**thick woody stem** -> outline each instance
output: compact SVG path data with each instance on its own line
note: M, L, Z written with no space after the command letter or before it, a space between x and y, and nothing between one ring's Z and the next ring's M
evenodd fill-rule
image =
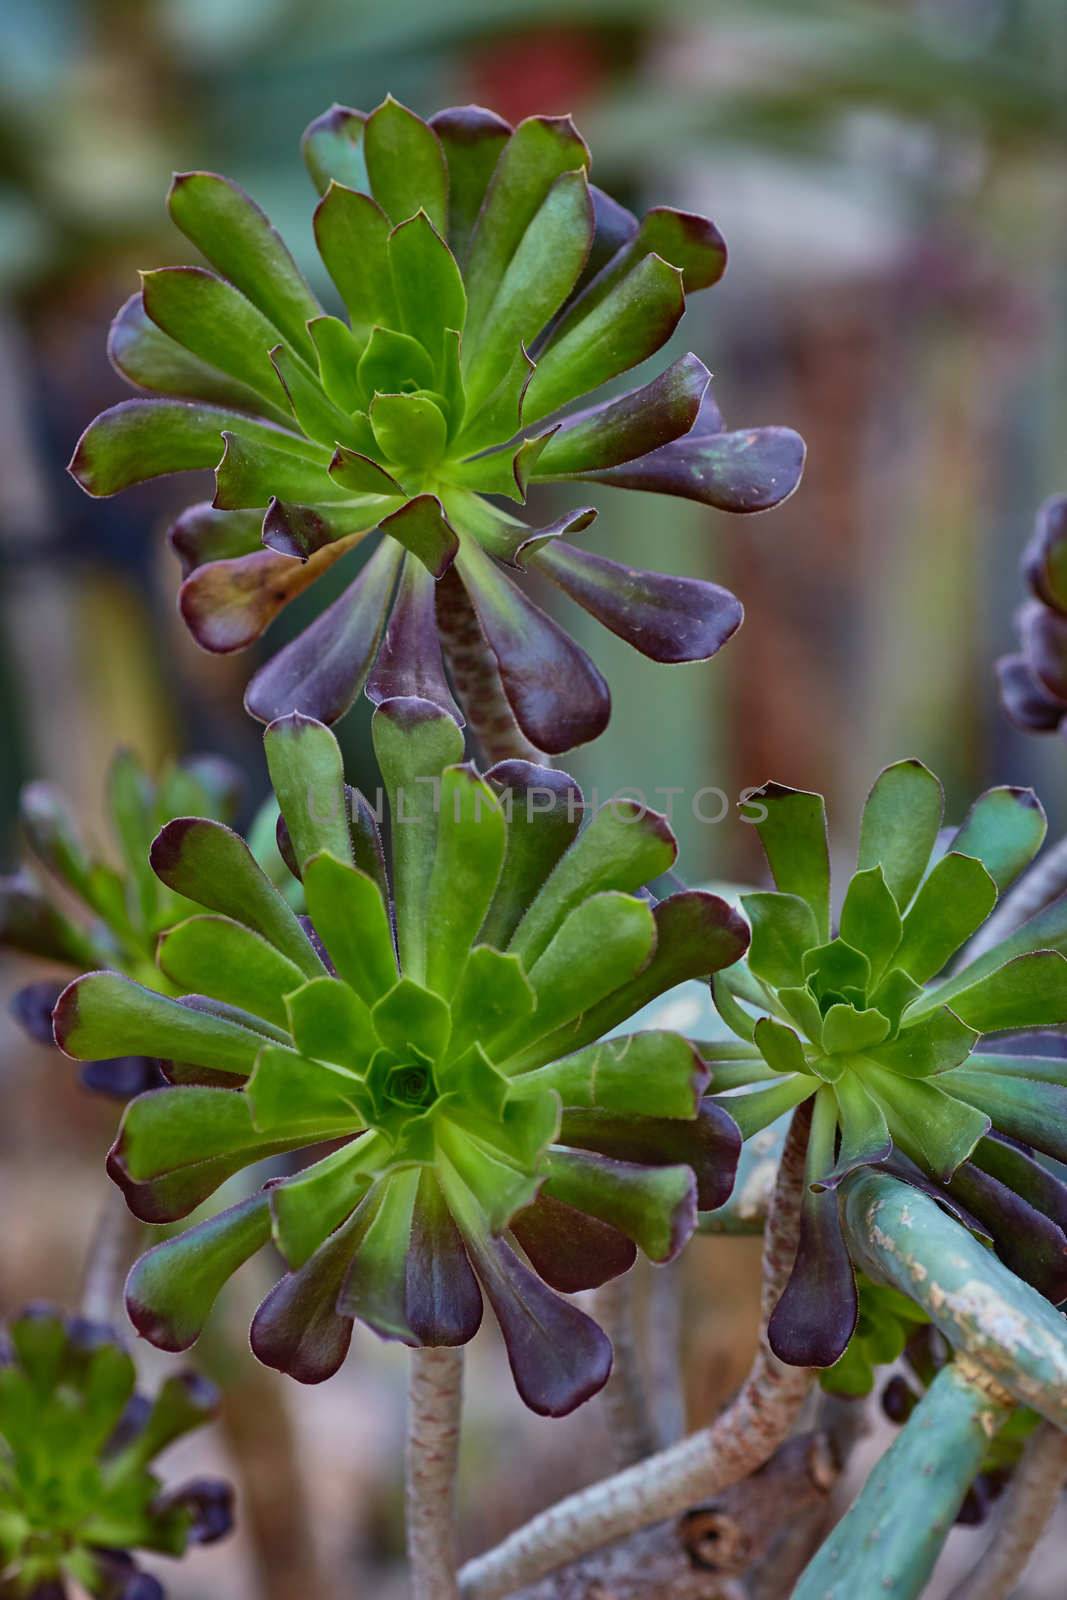
M766 1344L765 1326L791 1271L796 1251L810 1111L801 1106L795 1117L784 1151L765 1236L761 1339L753 1366L735 1399L711 1426L632 1467L563 1500L525 1525L492 1551L468 1564L459 1575L462 1600L496 1600L609 1542L681 1512L747 1476L766 1461L789 1432L809 1390L813 1373L780 1363Z
M642 1460L652 1453L657 1443L649 1410L637 1334L637 1269L632 1270L606 1283L595 1294L594 1315L612 1341L614 1356L611 1377L601 1397L606 1416L615 1466L620 1469Z
M413 1600L458 1600L454 1515L455 1483L459 1447L463 1368L463 1351L451 1348L424 1348L411 1351L408 1437L406 1467L407 1542Z
M504 693L497 661L484 635L462 582L452 569L437 584L437 614L438 626L455 693L465 715L471 732L478 743L488 764L515 758L545 765L545 759L521 732Z
M143 1226L129 1210L121 1191L109 1182L91 1238L85 1269L81 1299L81 1313L88 1321L111 1324L119 1313L125 1277L136 1253Z
M1057 1503L1067 1478L1067 1435L1049 1423L1042 1423L1031 1437L996 1520L993 1540L975 1567L952 1592L949 1600L1004 1600L1013 1593Z
M1035 863L1015 885L964 951L962 961L967 964L988 952L1022 925L1026 921L1067 889L1067 836Z

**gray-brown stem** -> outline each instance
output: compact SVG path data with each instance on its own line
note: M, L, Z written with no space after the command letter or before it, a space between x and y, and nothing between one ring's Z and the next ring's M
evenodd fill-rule
M992 1542L975 1567L954 1590L950 1600L1005 1600L1015 1589L1055 1507L1067 1479L1067 1434L1044 1421L1031 1437L995 1522Z
M424 1348L411 1351L406 1479L407 1542L413 1600L458 1600L454 1508L462 1400L463 1351L451 1348Z
M795 1257L804 1179L804 1159L810 1115L804 1106L796 1114L785 1148L765 1234L760 1344L753 1366L735 1399L711 1426L630 1468L561 1501L512 1534L495 1549L469 1563L459 1575L462 1600L499 1600L563 1565L639 1529L676 1515L754 1472L771 1456L793 1425L811 1385L812 1372L784 1365L771 1352L765 1338L766 1324L788 1278Z
M85 1269L81 1299L81 1314L91 1322L113 1323L121 1311L124 1282L138 1248L143 1226L129 1210L122 1192L109 1181L91 1238Z

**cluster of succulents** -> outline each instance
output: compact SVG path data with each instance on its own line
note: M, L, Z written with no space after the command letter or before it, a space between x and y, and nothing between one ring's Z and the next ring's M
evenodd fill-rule
M200 645L233 652L255 642L285 605L372 533L382 537L341 595L251 679L245 703L264 722L294 711L333 723L364 688L371 700L422 695L457 714L440 642L465 614L493 653L512 714L535 749L555 754L596 737L609 720L609 689L587 654L515 583L512 573L536 572L653 660L707 660L735 631L743 614L737 598L714 583L636 570L569 543L597 514L586 506L534 528L498 506L500 497L524 504L530 485L592 482L680 496L735 513L769 509L794 491L803 467L804 443L786 427L727 432L709 390L709 371L690 353L637 389L584 405L585 398L657 353L679 324L688 295L717 283L727 259L718 229L703 217L658 206L639 219L589 182L590 153L568 117L529 117L515 128L477 107L444 110L427 123L389 98L370 115L336 106L306 130L304 156L321 198L314 214L315 240L344 316L325 312L265 215L235 183L205 171L178 175L168 196L172 220L210 264L152 270L115 320L109 346L114 366L147 397L122 402L95 420L79 442L70 469L88 492L106 496L152 476L197 468L215 470L215 498L187 510L171 533L184 570L180 610Z
M993 948L944 977L945 966L982 927L1002 892L1033 859L1047 831L1044 815L1032 792L1000 787L979 797L958 831L944 835L942 785L921 763L904 760L881 773L864 807L856 866L833 931L825 808L820 796L772 784L753 795L764 819L756 823L776 888L741 896L753 933L746 959L713 978L716 1003L735 1039L703 1047L726 1105L747 1138L796 1106L812 1106L800 1242L792 1276L770 1321L771 1345L785 1361L828 1368L841 1357L857 1324L858 1304L853 1267L840 1225L836 1188L858 1166L879 1165L932 1192L992 1243L1003 1260L1057 1304L1067 1296L1067 1186L1031 1152L1067 1160L1067 1075L1062 1061L978 1051L981 1035L1006 1036L1067 1021L1067 906L1057 901Z
M62 1315L49 1307L35 1306L24 1312L0 1335L0 1594L13 1600L64 1600L72 1586L101 1600L163 1600L160 1582L137 1567L133 1552L143 1551L177 1557L191 1544L213 1542L229 1531L232 1521L232 1490L221 1480L195 1479L168 1489L152 1469L156 1459L171 1443L214 1418L220 1401L215 1389L203 1379L183 1372L167 1379L152 1400L137 1392L134 1362L109 1328Z
M1032 538L1023 556L1023 570L1031 595L1018 614L1019 651L1000 658L997 664L1002 704L1013 723L1027 731L1041 734L1060 731L1067 716L1067 497L1052 497L1040 508Z
M121 751L111 762L106 785L108 815L120 865L87 842L72 805L55 785L40 780L27 785L20 796L19 821L28 860L21 870L0 880L0 947L65 969L65 977L37 979L19 989L11 1005L16 1021L37 1042L52 1044L52 1008L73 973L110 966L166 993L176 992L154 960L158 936L189 910L183 900L154 877L147 860L152 840L166 821L191 812L226 820L234 816L242 781L230 764L216 757L200 757L173 764L155 782L132 751ZM87 1087L122 1098L162 1082L157 1062L139 1055L88 1063L81 1071Z
M463 760L463 733L448 713L425 699L385 700L373 717L373 738L393 820L390 870L369 802L346 788L338 744L326 726L294 713L267 728L266 756L282 812L282 850L302 881L310 921L299 920L233 831L208 819L180 819L165 826L152 847L153 870L197 910L160 940L160 969L189 996L182 1002L113 972L81 977L59 998L55 1038L76 1059L136 1050L173 1060L173 1086L141 1096L128 1106L108 1166L137 1216L157 1224L185 1217L234 1173L273 1154L334 1148L148 1253L131 1274L126 1303L136 1328L167 1350L192 1344L225 1278L273 1237L288 1269L256 1313L251 1341L258 1358L308 1383L330 1377L347 1353L354 1319L409 1346L464 1344L479 1329L483 1291L499 1320L520 1394L534 1410L560 1415L600 1388L610 1372L611 1344L586 1314L556 1294L592 1287L631 1267L638 1246L655 1261L671 1260L693 1232L698 1211L722 1204L730 1190L741 1139L729 1114L707 1095L708 1069L688 1041L662 1029L605 1041L604 1035L666 989L734 962L748 944L745 922L717 896L683 891L656 902L639 891L671 868L677 848L663 817L617 800L584 819L581 792L564 773L512 760L482 776Z

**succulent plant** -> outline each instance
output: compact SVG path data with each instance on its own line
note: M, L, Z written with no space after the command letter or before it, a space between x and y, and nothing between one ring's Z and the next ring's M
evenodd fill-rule
M770 1341L783 1360L828 1367L842 1355L857 1321L854 1273L840 1225L836 1187L855 1168L876 1164L931 1192L989 1241L1011 1268L1057 1303L1067 1297L1067 1187L1030 1152L1067 1159L1067 1065L1062 1060L975 1052L980 1036L1062 1024L1067 1009L1067 898L1056 901L1003 941L945 978L945 965L982 926L1003 891L1039 850L1047 824L1031 791L995 788L980 796L956 833L942 836L943 795L938 779L917 761L903 761L883 771L864 806L857 863L833 933L825 810L820 796L770 784L752 797L764 810L758 829L777 889L741 897L753 934L747 959L713 980L716 1003L735 1040L698 1046L746 1138L799 1105L811 1118L800 1242L793 1274L770 1322Z
M893 1364L901 1357L918 1327L933 1331L924 1312L915 1302L891 1287L874 1283L859 1272L856 1281L858 1306L856 1326L846 1349L834 1364L820 1372L820 1384L824 1391L850 1398L869 1395L874 1387L877 1368Z
M329 1378L346 1356L354 1319L408 1346L465 1344L479 1329L484 1291L502 1328L517 1386L528 1406L547 1415L567 1412L607 1381L612 1347L596 1324L557 1294L594 1286L630 1268L638 1245L657 1262L673 1258L694 1228L697 1211L725 1200L741 1141L729 1114L704 1094L708 1069L685 1039L664 1030L605 1040L603 1036L668 987L736 960L748 943L744 921L715 895L682 891L656 903L640 889L671 867L677 847L663 817L623 800L601 807L583 828L581 790L563 773L513 760L481 777L463 761L462 730L438 705L411 697L384 701L373 717L373 739L392 815L390 876L371 803L345 786L339 746L326 726L294 713L267 728L266 755L282 814L281 849L302 879L310 921L298 919L235 833L215 821L183 818L165 826L152 847L152 866L165 885L202 908L160 940L161 971L190 994L178 1001L112 973L89 974L68 987L55 1009L56 1040L76 1059L135 1049L170 1059L174 1084L129 1104L108 1167L138 1217L159 1224L186 1216L236 1171L279 1153L335 1148L147 1253L131 1273L126 1302L136 1328L164 1349L192 1344L223 1281L272 1236L289 1268L255 1314L251 1343L259 1359L308 1383Z
M514 719L536 749L555 754L598 736L610 715L609 691L589 657L513 582L511 572L536 572L653 660L680 662L710 658L737 628L743 612L734 595L712 583L636 570L576 547L561 536L586 529L597 513L586 506L535 528L499 508L499 496L523 504L530 484L595 482L686 497L728 511L753 512L779 504L798 484L803 442L785 427L726 432L702 363L690 353L635 390L585 405L585 397L655 354L677 328L688 295L716 283L726 266L725 245L708 219L659 206L639 220L588 181L589 151L568 117L530 117L515 128L474 106L443 111L426 123L390 98L369 115L335 106L307 129L303 154L322 197L313 216L317 245L347 317L325 313L265 215L232 181L204 171L177 175L168 198L172 219L215 270L186 265L149 272L112 327L109 353L119 372L151 397L125 401L95 419L77 445L70 470L88 492L104 496L161 473L214 468L215 497L182 515L170 535L184 567L180 610L201 646L229 652L253 643L285 605L373 531L383 535L370 559L312 624L252 677L245 704L263 722L296 710L331 724L365 686L371 700L421 695L455 711L438 632L472 631L495 660ZM454 689L462 667L450 659Z
M1067 497L1052 497L1040 508L1033 536L1023 557L1023 568L1032 596L1020 610L1017 618L1021 651L1002 657L997 663L1002 703L1013 722L1028 732L1045 733L1060 731L1067 716Z
M193 811L224 820L234 813L241 788L239 773L217 757L198 757L171 766L155 782L132 751L120 751L111 763L107 784L108 811L121 869L87 843L70 802L54 784L36 780L22 790L19 811L21 832L31 862L13 875L0 878L0 947L66 967L67 976L37 980L21 988L12 999L12 1013L24 1030L39 1043L53 1044L51 1010L74 972L110 966L165 992L175 992L155 963L156 942L162 930L188 913L189 906L153 876L147 861L152 839L167 820ZM83 1082L91 1089L124 1098L163 1082L156 1062L140 1055L88 1063L82 1070ZM79 920L68 914L72 902L84 913Z
M52 1308L34 1305L12 1322L0 1342L0 1594L7 1600L64 1600L70 1584L102 1600L163 1600L159 1581L138 1569L130 1552L149 1551L177 1557L192 1543L211 1543L231 1530L233 1497L231 1487L221 1480L197 1479L167 1490L152 1469L156 1457L174 1441L215 1417L219 1396L211 1385L190 1372L169 1377L151 1401L137 1392L134 1362L108 1327L63 1316Z

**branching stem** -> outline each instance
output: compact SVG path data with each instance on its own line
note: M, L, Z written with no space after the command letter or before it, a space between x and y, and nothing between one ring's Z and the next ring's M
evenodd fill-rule
M462 1399L463 1351L451 1348L424 1348L411 1351L408 1437L406 1467L407 1544L414 1600L458 1600L454 1515L455 1482L458 1457Z
M950 1596L950 1600L1004 1600L1013 1593L1055 1507L1067 1479L1067 1434L1048 1423L1042 1423L1031 1437L996 1520L993 1540L979 1561Z

